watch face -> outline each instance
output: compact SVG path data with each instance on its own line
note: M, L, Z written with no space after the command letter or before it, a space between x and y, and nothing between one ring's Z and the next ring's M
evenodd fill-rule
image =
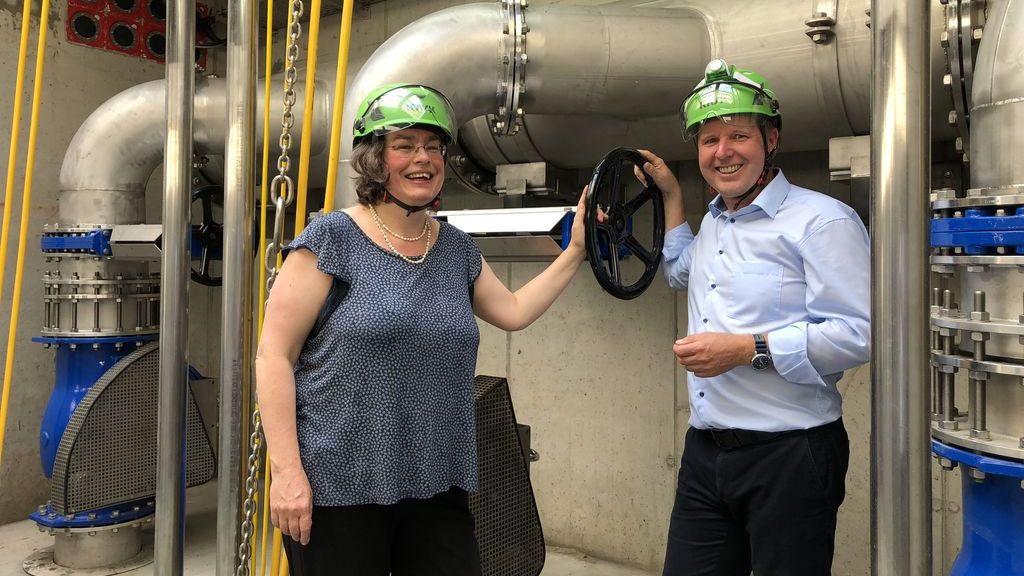
M753 357L751 364L755 370L763 370L767 368L771 365L771 360L769 356L765 354L758 354Z

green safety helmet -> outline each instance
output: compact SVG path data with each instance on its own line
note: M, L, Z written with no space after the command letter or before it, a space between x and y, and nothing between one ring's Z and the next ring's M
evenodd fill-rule
M779 102L773 90L769 88L764 78L751 70L738 69L721 59L713 59L706 67L705 76L683 101L679 112L685 137L693 137L705 121L718 118L726 119L730 116L738 114L757 114L774 119L775 127L781 130L781 117Z
M442 131L446 145L455 140L456 126L454 111L448 99L436 89L416 84L397 83L382 86L369 93L359 106L353 126L353 145L357 144L361 139L370 135L382 136L388 133L412 127L432 128Z

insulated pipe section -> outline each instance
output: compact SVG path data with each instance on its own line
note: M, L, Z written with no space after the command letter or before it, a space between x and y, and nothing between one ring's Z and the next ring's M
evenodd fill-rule
M188 380L187 364L188 300L191 230L190 222L194 75L193 68L195 13L190 2L174 2L168 9L168 31L169 47L166 63L166 160L164 164L163 241L163 257L161 261L161 319L159 374L160 378L157 431L157 472L156 503L158 510L154 551L154 575L159 576L180 576L183 572L185 465L185 416Z
M871 188L872 294L872 512L872 575L877 576L927 576L931 574L931 497L929 403L929 342L927 214L930 164L930 140L929 107L921 104L929 102L929 2L925 0L874 0L872 7L874 86L872 96Z
M461 122L482 116L506 114L507 91L518 91L517 102L525 114L575 114L589 116L611 116L629 118L675 115L682 96L699 80L710 54L707 26L696 12L687 9L655 10L567 6L546 6L530 9L518 30L510 19L506 4L480 3L447 8L417 20L386 41L366 62L349 89L344 108L342 162L336 208L355 203L354 193L348 184L352 174L348 164L352 149L350 135L358 107L365 95L382 84L394 82L421 83L439 89L451 100ZM512 63L526 72L508 73ZM457 34L459 42L446 41Z
M519 100L526 114L568 114L608 116L629 119L676 115L683 96L703 77L706 64L711 57L710 41L706 23L698 12L686 9L644 9L545 5L527 10L526 53L528 60L524 77L525 88Z
M600 6L541 5L523 9L516 0L451 7L415 21L386 41L369 59L352 84L345 102L341 174L336 195L337 208L355 202L350 185L351 126L358 104L369 91L382 84L399 81L430 85L449 95L462 122L459 147L485 172L498 165L542 160L561 168L586 168L615 146L651 146L669 161L693 157L693 147L681 144L677 108L701 76L705 64L716 56L769 77L783 104L787 151L826 149L829 138L867 132L870 95L870 31L865 24L868 1L816 2L803 17L790 1L777 0L742 6L712 0L629 2ZM813 41L809 30L821 10L835 21L825 42ZM517 130L496 123L509 118L523 125ZM509 111L510 97L516 108Z
M971 154L970 163L972 187L985 188L1024 184L1024 164L1019 159L1021 135L1024 131L1024 75L1020 74L1021 56L1024 51L1024 36L1015 32L1024 29L1024 4L1000 0L992 0L988 5L986 32L979 47L974 75L970 129L971 135Z
M61 167L60 184L59 222L66 224L80 223L110 225L139 223L145 221L144 194L148 180L163 159L165 127L164 105L168 81L157 80L135 86L115 95L94 111L81 126L70 143ZM193 136L196 153L222 154L226 146L228 107L226 82L222 79L205 79L195 81ZM315 89L312 150L314 154L325 153L330 131L330 99L328 87L333 85L333 78L320 78ZM296 125L293 129L293 140L300 138L304 109L299 105L295 109ZM276 92L271 104L271 118L280 120L282 105L280 94ZM304 86L296 85L296 92L299 103L304 100ZM257 94L257 106L262 106L263 94ZM262 130L262 118L257 118L256 130ZM257 152L262 146L262 140L253 143Z
M505 22L503 13L493 3L456 6L427 15L410 24L384 42L365 63L355 78L348 84L340 137L342 141L339 175L335 196L335 209L344 208L357 202L351 180L354 175L349 164L353 147L351 139L355 117L360 103L373 89L391 82L420 83L441 90L451 101L461 121L497 112L500 62L506 54L497 40ZM457 43L449 40L458 36Z
M712 57L712 41L705 18L696 10L681 8L667 9L544 5L530 8L526 13L525 53L527 57L520 98L525 129L513 136L496 138L481 119L475 119L464 128L463 140L470 155L489 169L500 164L546 161L558 166L580 167L593 163L611 148L621 145L652 147L661 154L676 155L680 141L678 111L682 99L703 76L705 66ZM580 139L566 138L566 134L579 134Z

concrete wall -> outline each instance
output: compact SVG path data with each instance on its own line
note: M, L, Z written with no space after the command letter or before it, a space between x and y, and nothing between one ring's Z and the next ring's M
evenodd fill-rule
M601 291L588 267L584 265L564 295L543 318L525 331L508 335L484 324L477 373L509 377L519 421L533 425L533 444L542 457L532 468L534 485L548 543L577 548L589 554L655 570L660 566L688 413L684 376L671 353L671 342L686 332L685 294L672 293L659 278L645 295L629 303L615 299ZM89 112L119 90L164 74L160 65L66 44L63 38L63 2L58 2L51 17L44 116L38 153L24 299L17 344L18 355L4 461L0 473L0 522L18 519L46 499L46 486L38 467L37 439L39 423L52 383L52 355L29 341L41 325L39 278L44 268L34 244L43 223L55 220L57 196L57 171L70 138ZM834 574L861 575L870 572L869 527L869 369L864 366L848 373L839 385L846 399L845 420L853 443L847 500L841 512ZM354 61L362 61L384 40L417 17L460 2L449 0L391 0L356 9L352 51ZM218 375L220 291L190 284L190 359L206 375ZM936 574L947 573L959 540L959 473L935 472ZM791 181L849 200L848 187L828 182L826 153L783 155L780 161ZM5 78L14 77L21 1L0 0L0 60ZM698 224L709 199L698 183L695 165L676 166L684 181L689 221ZM543 269L543 264L494 264L495 273L514 290ZM446 208L489 205L491 199L453 194L446 198ZM11 90L0 93L0 126L10 126ZM322 32L320 54L332 53L337 41L336 27ZM151 191L147 212L149 221L159 220L159 193ZM10 133L3 128L0 138L5 153ZM580 4L604 4L600 0L574 0ZM7 283L9 295L13 270L13 257ZM6 303L0 312L7 319Z

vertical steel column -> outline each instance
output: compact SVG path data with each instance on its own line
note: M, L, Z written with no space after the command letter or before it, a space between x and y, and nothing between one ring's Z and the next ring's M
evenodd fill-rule
M250 287L253 268L252 233L254 181L254 134L256 91L256 2L252 0L228 0L228 47L227 69L228 91L228 129L225 158L224 233L223 263L219 465L216 576L229 576L235 573L240 523L241 453L251 407L247 399L251 390L252 338L252 297Z
M167 3L166 102L166 135L165 139L161 289L162 296L159 369L160 381L158 416L158 445L154 571L155 576L181 576L183 568L184 505L185 473L185 412L188 378L187 367L188 281L190 277L192 136L193 128L195 4L189 1Z
M928 249L927 240L930 146L929 91L929 47L930 13L928 0L872 0L871 23L873 34L873 77L871 137L872 335L872 574L876 576L929 576L931 572L929 381Z

